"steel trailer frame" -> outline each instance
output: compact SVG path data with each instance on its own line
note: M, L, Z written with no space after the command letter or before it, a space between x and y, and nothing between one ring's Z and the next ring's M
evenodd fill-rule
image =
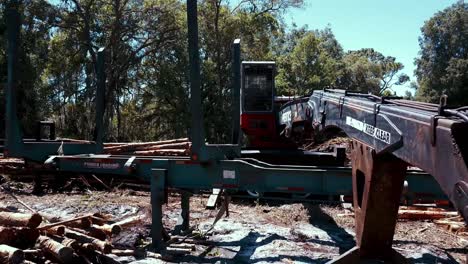
M31 141L22 139L16 109L16 87L18 79L16 67L20 25L19 4L18 0L9 0L7 8L8 52L8 82L6 92L6 134L4 156L18 157L37 162L44 162L45 166L58 171L135 176L151 182L152 225L152 235L153 247L157 250L164 249L162 217L162 206L165 202L168 188L182 189L182 229L189 228L189 200L191 191L219 188L229 190L250 190L295 193L308 193L328 195L352 194L352 169L346 167L272 165L250 158L241 158L240 133L239 121L240 113L240 103L233 103L234 128L231 144L219 145L205 144L201 99L198 39L197 4L196 0L187 0L187 15L190 73L191 129L192 151L190 157L146 157L100 154L102 150L105 76L104 63L104 49L99 50L97 71L98 81L96 105L96 129L93 142L87 144L74 142L48 141ZM432 193L435 199L445 197L430 174L422 172L410 171L405 174L411 190L416 193ZM240 102L240 67L241 63L240 40L236 39L233 44L233 102ZM57 155L57 151L62 145L63 155Z

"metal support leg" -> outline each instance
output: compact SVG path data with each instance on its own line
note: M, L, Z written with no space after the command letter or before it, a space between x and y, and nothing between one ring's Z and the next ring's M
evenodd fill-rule
M184 191L183 191L181 195L181 208L182 210L180 215L176 226L174 230L175 235L176 234L180 234L184 232L187 232L190 228L190 198L192 194L190 192Z
M43 178L41 173L39 172L35 172L34 175L34 181L33 194L36 195L42 195L44 194L43 183Z
M356 229L356 238L357 246L332 262L335 263L360 263L363 261L384 261L392 263L406 263L405 259L392 249L392 242L398 214L398 209L403 187L407 164L401 160L390 154L376 155L374 150L358 142L353 142L352 156L353 178L353 197L355 213Z
M224 195L224 200L223 202L226 209L225 217L229 217L229 204L231 200L231 198L225 190Z
M165 200L165 184L166 170L160 169L153 169L153 174L151 180L151 194L152 216L152 231L151 229L152 237L152 248L156 251L160 251L165 249L165 244L163 238L163 230L164 232L162 221L162 206Z

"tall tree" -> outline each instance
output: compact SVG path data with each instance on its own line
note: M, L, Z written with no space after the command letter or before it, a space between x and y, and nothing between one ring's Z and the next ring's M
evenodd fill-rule
M346 53L343 60L345 65L345 71L340 81L340 87L347 89L368 92L378 95L382 95L387 90L391 90L393 85L400 85L409 81L409 77L403 73L399 73L405 66L401 63L396 61L396 58L391 56L385 56L379 52L369 48L355 51L350 51Z
M295 95L306 95L312 92L312 90L335 86L341 73L341 61L343 54L342 48L336 40L331 30L328 28L322 31L307 31L301 30L292 32L290 39L286 43L294 45L292 49L279 58L279 73L277 79L278 94Z
M419 40L420 48L420 57L416 59L415 63L417 67L415 71L420 87L417 91L417 98L429 102L438 102L439 97L443 94L447 94L449 98L448 103L456 105L464 105L468 104L468 4L463 1L459 2L446 9L435 14L432 18L427 21L421 29L422 35Z

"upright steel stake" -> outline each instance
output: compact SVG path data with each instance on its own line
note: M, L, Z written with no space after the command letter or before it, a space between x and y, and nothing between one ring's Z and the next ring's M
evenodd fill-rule
M232 103L233 125L232 144L236 145L239 144L240 140L241 133L240 128L240 101L241 73L240 66L241 68L240 47L240 39L235 39L233 43L232 50L232 79L233 77L232 84Z
M105 106L105 83L106 79L105 72L105 52L104 48L100 48L98 52L97 59L97 80L96 103L96 114L95 119L96 125L95 129L94 140L96 143L96 152L101 152L103 147L103 137L104 133L103 128L103 118Z
M201 99L200 76L199 51L198 42L198 32L197 9L197 0L187 0L187 11L188 33L188 45L190 69L190 99L191 121L192 158L193 159L198 159L201 152L205 145L205 138L203 114Z
M190 192L186 191L182 191L181 196L181 213L177 222L176 226L174 230L174 233L179 234L186 232L190 229L190 198L192 194Z
M6 139L5 143L4 154L6 156L17 154L20 150L22 142L17 115L17 106L16 95L18 67L17 63L18 59L18 46L20 45L19 38L21 22L19 12L19 2L16 0L12 0L7 3L7 10L6 14L7 24L7 51L8 56L7 61L8 73L8 77L5 95L6 102L5 129L6 129L5 134Z
M165 248L165 244L163 238L164 226L163 228L162 221L163 214L162 211L162 206L165 200L165 187L166 179L165 179L167 171L164 169L153 169L152 172L153 174L151 178L151 196L152 218L152 228L151 232L152 238L152 248L156 251L160 251Z

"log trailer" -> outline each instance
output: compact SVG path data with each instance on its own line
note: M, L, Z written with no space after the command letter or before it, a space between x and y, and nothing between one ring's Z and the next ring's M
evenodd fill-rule
M162 205L167 201L168 188L181 190L182 222L179 227L183 230L189 229L189 198L194 192L219 188L227 191L250 190L331 195L352 194L356 215L356 247L333 262L340 263L358 263L363 260L386 260L396 262L404 260L391 248L398 208L405 178L416 192L437 193L434 178L464 218L468 220L468 173L466 163L468 149L466 135L468 128L467 107L452 109L446 106L446 97L437 105L407 101L396 98L384 98L354 92L330 90L316 91L308 98L286 104L280 111L282 124L287 128L300 112L317 134L331 128L339 128L344 131L354 140L352 146L352 168L339 166L287 165L270 164L243 155L240 142L241 131L240 118L245 132L256 124L262 129L262 121L251 121L258 117L273 120L269 110L273 110L270 99L272 91L257 94L263 98L263 102L245 103L242 114L240 104L233 103L234 130L231 144L205 144L201 98L198 38L197 0L187 0L188 47L190 68L191 156L173 157L114 155L102 154L105 74L105 50L101 49L98 53L96 107L96 130L93 142L67 142L51 139L26 140L22 138L16 108L16 88L20 79L17 70L17 59L20 27L19 0L8 0L7 5L7 46L8 80L5 93L6 105L6 131L4 156L23 158L27 161L39 162L55 171L138 177L151 182L152 226L152 245L155 250L165 250L162 219ZM273 78L266 77L255 80L241 77L242 67L240 49L240 39L233 42L233 102L240 102L242 80L249 84L264 84L273 89ZM406 170L409 164L422 168L429 174ZM254 73L261 76L260 69L245 70L243 74ZM272 121L268 122L266 132L271 131ZM243 90L242 97L249 97L249 91ZM267 66L267 75L274 69ZM289 109L291 114L285 114Z

